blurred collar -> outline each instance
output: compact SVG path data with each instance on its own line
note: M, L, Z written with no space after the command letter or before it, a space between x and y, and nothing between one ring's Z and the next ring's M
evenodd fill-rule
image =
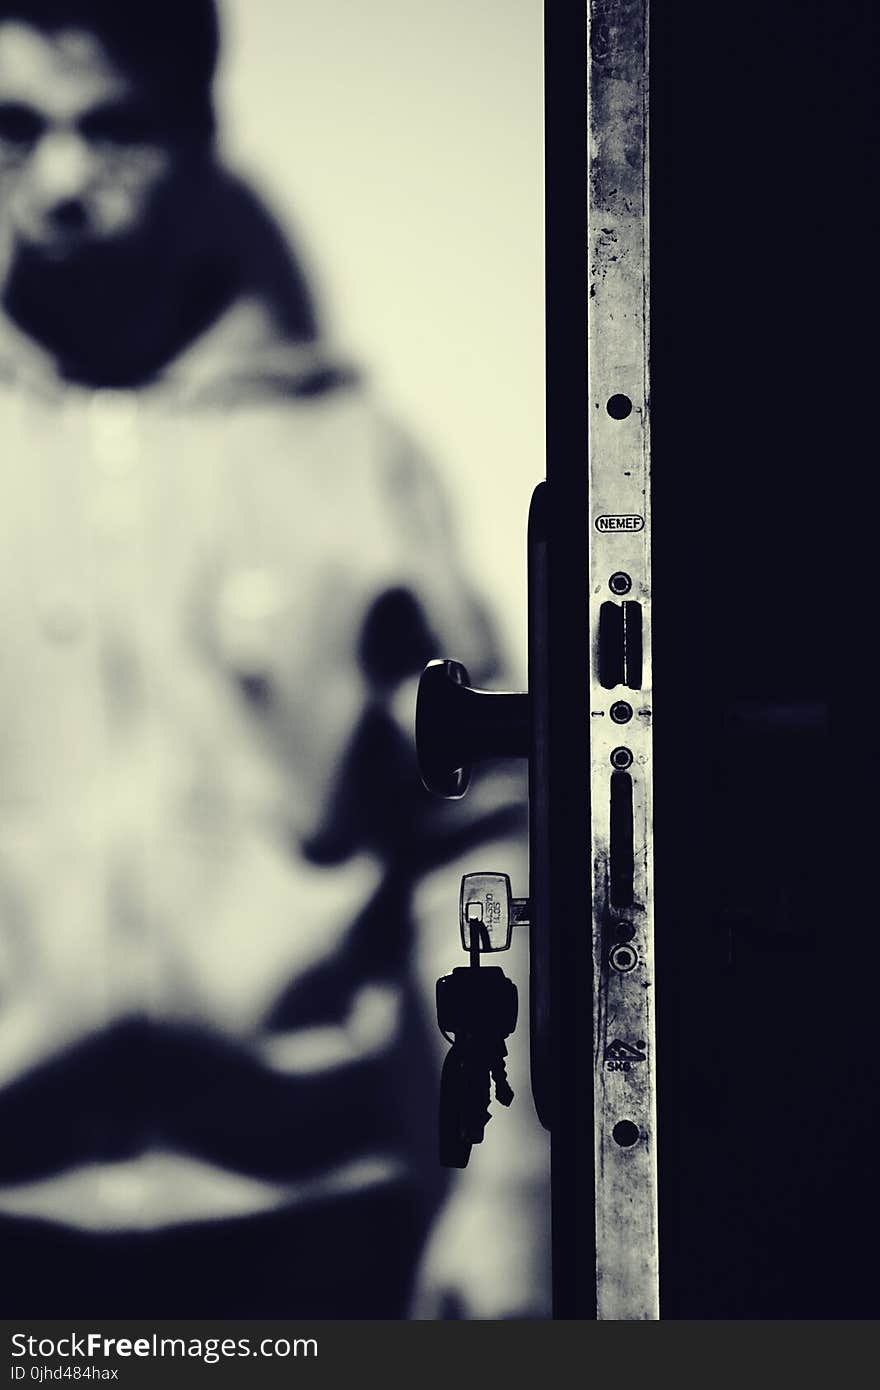
M143 385L136 387L142 394L161 394L180 406L217 406L265 396L314 395L357 380L357 373L342 361L328 343L310 331L311 308L299 265L268 213L246 187L226 174L218 177L212 230L222 251L237 263L242 291L201 334L189 342ZM51 399L88 388L65 379L52 352L31 338L0 310L0 382Z

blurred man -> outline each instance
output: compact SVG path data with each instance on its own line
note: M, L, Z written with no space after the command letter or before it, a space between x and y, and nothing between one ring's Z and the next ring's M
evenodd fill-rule
M458 863L523 872L519 785L439 808L419 789L411 750L412 681L428 658L449 650L488 676L491 640L462 580L440 496L418 456L321 340L312 303L292 255L259 203L215 162L211 87L219 42L212 0L0 0L0 532L0 1250L0 1304L6 1316L405 1316L417 1268L415 1315L502 1317L546 1312L541 1280L544 1146L522 1095L451 1190L444 1193L432 1129L437 1072L417 969L413 915L446 968L455 960Z

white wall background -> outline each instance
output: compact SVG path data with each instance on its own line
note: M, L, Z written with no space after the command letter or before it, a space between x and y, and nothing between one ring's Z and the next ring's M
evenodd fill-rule
M530 491L544 473L542 0L295 0L222 0L226 45L219 95L227 151L237 167L251 174L297 242L317 284L333 336L367 368L382 396L430 451L449 484L474 575L495 609L517 679L526 679L525 527Z

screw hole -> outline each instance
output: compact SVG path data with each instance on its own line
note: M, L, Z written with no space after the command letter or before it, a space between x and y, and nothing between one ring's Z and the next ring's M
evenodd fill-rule
M612 949L609 960L613 969L620 973L628 973L634 969L638 963L638 957L633 947L627 944L618 944Z
M622 1147L631 1147L637 1142L640 1136L638 1127L631 1121L625 1120L617 1123L614 1127L612 1133L614 1139L617 1144Z
M624 595L631 591L632 585L631 577L625 572L616 572L609 578L609 587L612 592L617 595Z
M633 407L631 399L627 396L623 394L614 394L608 400L606 406L607 412L610 417L617 420L624 420L631 414Z
M610 756L610 760L613 766L618 769L626 769L632 764L633 756L630 750L624 747L618 747L613 750Z
M619 724L623 724L631 720L633 713L631 705L624 701L619 701L612 705L610 712L610 716L613 722Z

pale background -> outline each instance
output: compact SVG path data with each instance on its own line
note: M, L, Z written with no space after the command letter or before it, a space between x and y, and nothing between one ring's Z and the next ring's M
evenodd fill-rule
M448 482L474 577L491 602L518 682L524 684L526 660L525 529L530 492L544 474L544 369L542 0L221 0L226 46L218 95L226 149L235 166L250 174L296 242L315 283L334 339L366 368L383 399L424 444Z

